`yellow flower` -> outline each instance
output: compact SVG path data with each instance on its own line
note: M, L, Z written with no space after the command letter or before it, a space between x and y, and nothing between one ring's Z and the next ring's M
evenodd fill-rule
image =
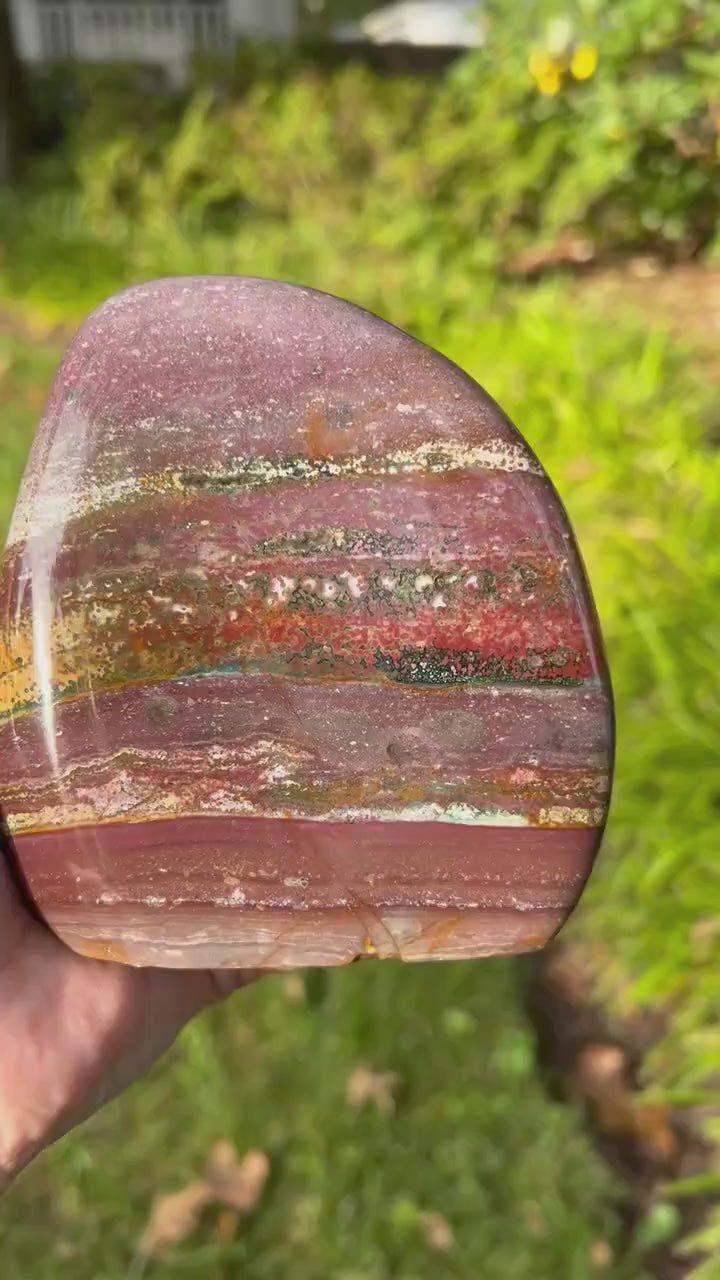
M546 52L539 50L533 50L530 55L528 61L528 70L533 79L537 81L553 66L553 61Z
M561 82L561 70L556 60L543 51L533 50L528 60L528 70L541 93L552 96L558 92Z
M592 76L597 66L598 54L596 47L589 45L580 45L574 51L570 66L571 73L576 80L586 80Z
M537 86L541 93L548 96L556 95L559 90L561 82L561 77L559 69L551 63L542 74L536 78Z

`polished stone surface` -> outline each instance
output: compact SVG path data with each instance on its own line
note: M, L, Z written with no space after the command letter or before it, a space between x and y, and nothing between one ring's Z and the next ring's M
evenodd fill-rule
M592 603L568 522L550 482L516 430L482 389L437 353L349 303L294 286L254 279L205 277L156 281L114 296L85 321L62 362L32 452L7 544L0 579L0 800L27 885L50 924L75 950L138 964L264 966L343 963L359 955L445 958L527 950L542 945L563 922L589 874L605 820L612 758L611 697Z

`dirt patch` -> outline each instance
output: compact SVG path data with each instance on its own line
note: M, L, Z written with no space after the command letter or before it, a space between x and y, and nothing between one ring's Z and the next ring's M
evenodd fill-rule
M550 251L539 252L515 263L508 277L528 284L553 277L564 279L580 300L602 301L611 315L613 307L629 308L650 319L653 325L661 324L696 352L706 372L720 381L720 265L705 264L700 261L670 264L649 257L631 257L612 265L596 261L585 241L571 238Z
M648 259L635 259L623 268L590 274L577 282L577 288L583 293L607 300L608 304L620 304L629 306L661 323L680 339L692 345L696 350L706 370L720 380L720 267L695 263L668 267Z
M648 1102L643 1093L645 1058L665 1029L665 1017L655 1010L638 1011L622 1020L613 1020L596 999L594 978L599 958L578 943L556 943L525 963L525 1004L537 1038L539 1064L552 1095L582 1106L595 1146L617 1175L624 1192L620 1215L627 1244L657 1201L664 1199L663 1188L669 1182L709 1173L714 1153L694 1129L692 1112L675 1110L667 1104ZM649 1249L642 1261L655 1280L683 1280L702 1259L677 1252L679 1243L704 1225L708 1212L720 1202L718 1196L705 1193L677 1199L678 1223L671 1239Z

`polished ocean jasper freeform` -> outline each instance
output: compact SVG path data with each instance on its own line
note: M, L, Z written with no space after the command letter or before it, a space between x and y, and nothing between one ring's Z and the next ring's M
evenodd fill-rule
M448 360L373 315L334 297L266 279L201 277L159 280L113 296L84 322L61 364L32 451L7 543L0 581L0 796L13 859L40 911L60 937L80 953L140 964L201 967L338 964L363 956L437 959L529 950L545 943L563 922L588 876L606 816L612 756L612 702L593 605L570 528L551 483L515 428L483 390Z

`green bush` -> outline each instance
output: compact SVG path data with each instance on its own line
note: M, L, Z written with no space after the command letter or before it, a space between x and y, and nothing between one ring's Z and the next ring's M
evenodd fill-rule
M720 562L716 548L720 458L709 438L714 394L660 333L617 322L554 286L520 292L506 281L519 262L566 253L601 258L643 251L681 258L712 247L720 204L717 123L720 118L720 1L630 0L557 5L538 1L517 13L490 6L485 48L461 60L439 81L379 77L360 64L332 70L289 53L244 50L224 64L203 63L192 95L154 94L151 114L119 73L84 72L61 147L39 163L28 187L0 198L0 293L64 319L77 317L114 289L134 279L199 271L268 275L331 290L376 310L446 352L481 380L512 414L552 473L579 533L607 636L619 710L618 775L608 841L573 927L602 946L606 990L635 1008L647 999L673 1011L673 1022L655 1056L654 1078L672 1099L689 1098L716 1071L720 877L716 859ZM6 414L4 446L15 475L28 430Z
M619 655L620 765L606 881L600 877L595 917L612 936L615 914L628 930L622 964L646 976L635 994L678 998L694 984L677 1025L699 1027L712 1011L720 947L707 927L700 944L693 932L708 895L720 899L712 849L717 813L717 697L713 688L719 645L712 601L720 576L712 535L720 497L717 452L704 439L706 394L657 338L615 336L615 325L589 314L575 347L573 306L541 294L501 297L496 273L519 249L579 226L609 248L639 245L650 213L652 234L670 245L674 217L685 229L677 244L692 245L720 194L717 178L713 67L720 71L720 0L670 0L658 13L654 0L565 4L570 17L557 18L553 2L535 0L522 24L491 5L486 48L461 61L436 87L408 78L380 79L358 65L331 73L301 67L287 52L248 63L245 50L230 70L239 83L219 92L217 66L204 65L205 88L186 101L159 97L151 129L138 124L136 102L107 80L96 113L79 112L64 143L67 182L39 172L32 190L5 197L0 207L7 248L0 262L0 290L74 317L130 279L202 271L266 275L304 282L354 299L440 347L483 380L517 418L558 476L586 546L611 646ZM567 451L592 471L563 479ZM707 1069L707 1054L698 1041L698 1075Z
M195 94L154 93L131 70L82 69L73 94L60 74L69 120L62 148L39 164L31 191L1 200L0 227L7 250L0 262L0 279L15 296L37 292L80 300L81 309L111 287L154 272L199 269L281 274L343 291L348 262L361 256L367 267L366 301L415 294L408 318L441 278L452 291L488 269L506 272L556 258L585 259L649 252L671 258L692 256L712 246L720 205L718 125L720 121L720 0L671 0L659 9L654 0L568 1L558 17L555 0L534 0L519 17L499 1L488 6L486 44L435 81L378 75L359 63L334 68L298 51L242 48L230 60L198 64ZM100 272L83 282L83 264L94 251Z
M127 1268L145 1205L156 1189L191 1177L213 1137L222 1134L269 1149L278 1172L271 1202L231 1245L213 1241L210 1226L157 1272L162 1276L242 1270L247 1279L332 1276L369 1280L492 1277L587 1277L596 1273L588 1253L607 1230L607 1186L563 1113L546 1114L531 1068L531 1052L515 1011L512 972L501 963L406 968L359 965L308 985L298 1004L286 998L281 980L189 1031L172 1063L57 1151L21 1185L4 1246L11 1275L50 1277L58 1259L41 1257L53 1230L79 1248L71 1263L73 1278L116 1280ZM574 523L590 572L608 646L618 705L618 769L611 821L595 874L570 927L576 935L600 941L605 989L640 1006L644 998L677 1011L653 1081L686 1098L714 1068L720 1048L715 1016L720 955L720 868L716 857L720 635L720 565L715 532L720 494L720 454L708 441L714 393L664 335L603 312L558 285L449 296L438 281L438 315L426 315L417 331L480 379L510 413L550 471ZM0 523L6 520L37 403L20 402L48 378L47 353L0 341L15 408L0 439ZM347 1116L342 1104L343 1082L358 1059L401 1074L408 1092L395 1120ZM423 1255L411 1205L438 1207L456 1231L459 1246L449 1257ZM296 1204L310 1196L318 1209L306 1237L293 1236ZM612 1280L641 1275L638 1259L618 1253ZM348 293L360 300L365 286L362 262L348 265ZM662 1213L653 1212L644 1239L663 1225ZM406 304L401 296L385 313L393 321ZM357 1207L349 1225L341 1215L348 1200ZM538 1217L549 1229L535 1238Z

